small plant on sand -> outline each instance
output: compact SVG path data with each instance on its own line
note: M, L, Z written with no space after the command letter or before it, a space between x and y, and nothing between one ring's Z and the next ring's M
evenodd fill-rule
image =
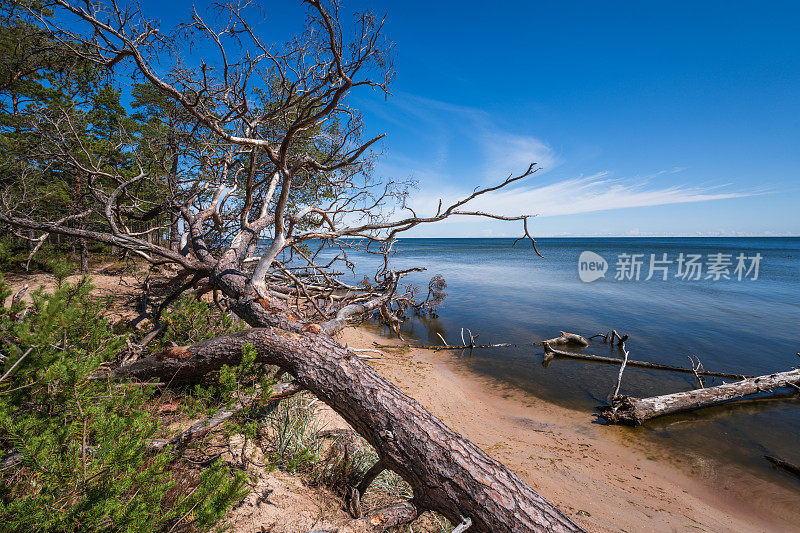
M75 273L77 269L77 264L64 257L57 257L48 260L47 264L55 279L57 289L58 288L62 287L67 277Z
M319 459L322 441L318 434L321 428L316 412L316 400L306 394L300 394L293 397L271 405L267 407L263 420L264 428L264 447L271 466L293 473L299 471L306 471Z

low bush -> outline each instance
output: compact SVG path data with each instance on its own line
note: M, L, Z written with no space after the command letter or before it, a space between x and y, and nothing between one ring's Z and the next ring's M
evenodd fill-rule
M179 464L170 451L152 452L148 442L159 433L159 420L149 412L155 399L150 386L96 379L101 366L115 359L126 343L126 336L113 334L111 325L101 314L101 305L90 297L91 283L85 277L75 284L59 283L53 295L34 290L28 311L20 322L21 305L6 307L0 304L0 347L4 359L0 384L0 452L5 466L0 472L0 520L7 531L116 531L207 530L214 526L231 506L244 496L245 477L217 461L197 474ZM0 297L4 303L11 292L0 281Z

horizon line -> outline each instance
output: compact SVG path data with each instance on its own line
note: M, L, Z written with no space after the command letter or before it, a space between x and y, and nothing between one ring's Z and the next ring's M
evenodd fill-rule
M642 239L651 238L674 238L697 239L711 238L718 239L737 239L752 238L775 239L793 239L800 238L800 234L796 235L738 235L734 236L728 235L724 236L720 235L600 235L602 236L595 235L581 236L577 235L565 236L547 236L535 237L536 240L541 239L593 239L616 238ZM517 240L521 237L493 236L459 237L416 236L414 237L396 237L397 240L402 239L420 239L485 240L494 239ZM341 239L364 239L367 237L347 236L342 236Z

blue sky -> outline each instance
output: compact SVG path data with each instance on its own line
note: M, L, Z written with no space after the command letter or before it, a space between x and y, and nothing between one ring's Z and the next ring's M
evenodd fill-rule
M488 8L488 3L344 0L344 12L369 8L387 15L386 33L395 43L396 76L389 100L367 92L355 94L352 103L364 111L368 133L388 133L377 172L388 177L415 178L420 182L412 204L423 212L434 210L439 198L451 199L539 162L544 169L513 190L477 201L473 207L509 214L539 214L530 229L538 236L655 235L800 235L800 34L797 30L800 6L791 2L503 2ZM514 225L464 218L418 230L415 236L516 236L520 229ZM263 3L271 27L295 28L302 10L296 2ZM145 5L148 15L170 21L180 7L164 13L164 4Z

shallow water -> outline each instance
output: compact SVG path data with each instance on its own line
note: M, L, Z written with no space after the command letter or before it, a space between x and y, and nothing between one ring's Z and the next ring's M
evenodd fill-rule
M404 324L405 333L426 343L439 344L438 332L453 344L459 343L462 326L480 335L479 343L528 343L558 336L561 330L588 335L616 330L629 335L630 358L689 367L689 354L699 357L706 369L756 375L787 370L800 365L798 331L800 323L800 238L594 238L590 239L543 239L536 241L545 258L540 258L520 242L515 248L511 239L403 239L395 246L394 268L425 266L428 270L409 279L424 289L430 276L442 273L448 285L446 300L437 319L413 319ZM766 453L800 465L800 400L796 399L765 399L652 420L644 427L629 431L631 439L653 439L679 451L695 465L707 465L705 458L714 458L727 465L746 468L765 478L799 490L800 483L772 469L762 456ZM471 371L513 385L546 400L587 412L587 423L591 423L594 408L606 401L617 379L618 366L558 359L543 367L540 347L473 350L461 354L458 361ZM697 384L693 375L631 368L625 371L621 392L633 396L648 396L692 389ZM704 268L700 281L676 277L677 263L669 264L666 282L659 270L647 281L651 253L659 259L677 260L678 254L701 254ZM587 284L578 278L578 260L582 251L596 252L608 262L606 277ZM640 280L614 280L619 254L643 254ZM709 253L731 254L730 279L706 279ZM747 258L761 253L757 280L752 272L738 281L735 269L740 252ZM595 342L585 353L620 356L616 348ZM374 268L375 256L359 255L359 277ZM715 477L715 472L700 472L705 478ZM706 385L722 383L709 377Z

